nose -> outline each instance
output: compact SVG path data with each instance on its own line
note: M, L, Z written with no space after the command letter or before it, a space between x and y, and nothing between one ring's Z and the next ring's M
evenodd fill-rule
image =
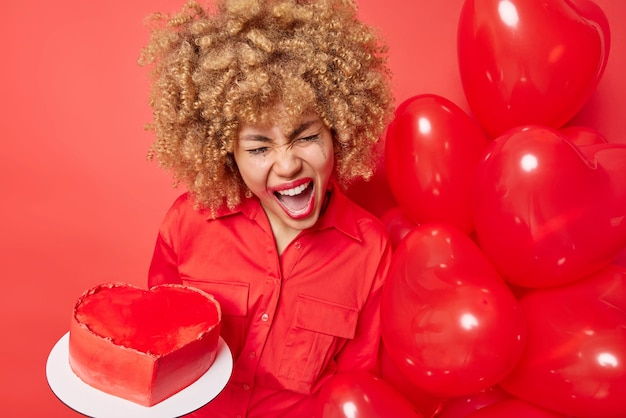
M289 178L293 177L301 170L302 162L293 148L287 144L287 146L278 147L275 160L273 165L273 169L276 174L282 177Z

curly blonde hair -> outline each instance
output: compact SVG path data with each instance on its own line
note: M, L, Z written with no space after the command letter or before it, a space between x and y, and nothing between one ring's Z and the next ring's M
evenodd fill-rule
M340 186L345 187L358 177L367 179L372 175L381 148L377 145L393 112L389 70L386 66L386 48L373 29L358 20L356 5L350 0L220 0L215 9L205 8L191 0L175 15L156 14L152 16L151 37L139 60L140 65L152 65L150 103L153 110L153 121L146 127L154 131L156 138L147 155L173 174L176 183L184 183L199 206L215 209L224 204L232 208L241 202L247 189L240 176L233 157L233 148L240 124L268 121L270 110L280 103L293 123L307 111L314 111L332 132L336 159L335 174Z

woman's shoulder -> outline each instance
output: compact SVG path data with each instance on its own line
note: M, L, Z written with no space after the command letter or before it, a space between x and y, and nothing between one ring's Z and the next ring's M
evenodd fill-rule
M179 215L183 213L200 213L200 211L195 203L193 198L189 192L184 192L177 197L171 205L166 214L167 217Z
M190 192L185 192L176 198L166 213L164 222L181 225L202 223L205 224L209 223L211 224L215 223L219 224L221 219L233 219L233 215L255 210L255 204L260 207L259 202L243 202L234 208L230 208L225 204L213 210L209 208L204 207L196 201Z
M210 216L210 212L198 206L192 196L189 192L185 192L177 197L166 212L164 219L164 224L177 225L188 223L192 223L200 221L204 221Z

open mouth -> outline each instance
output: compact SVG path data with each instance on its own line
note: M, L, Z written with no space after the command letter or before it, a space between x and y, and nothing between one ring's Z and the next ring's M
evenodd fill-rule
M295 218L300 218L308 216L313 209L314 185L313 181L310 181L291 188L273 192L281 206L290 217Z

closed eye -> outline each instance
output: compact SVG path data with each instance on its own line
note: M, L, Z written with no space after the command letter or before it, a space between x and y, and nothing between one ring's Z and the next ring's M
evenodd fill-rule
M258 147L260 148L256 148L245 150L251 155L261 155L267 152L269 148L270 147Z
M315 134L315 135L308 136L301 138L300 138L296 141L301 142L314 142L318 140L319 138L319 134Z

